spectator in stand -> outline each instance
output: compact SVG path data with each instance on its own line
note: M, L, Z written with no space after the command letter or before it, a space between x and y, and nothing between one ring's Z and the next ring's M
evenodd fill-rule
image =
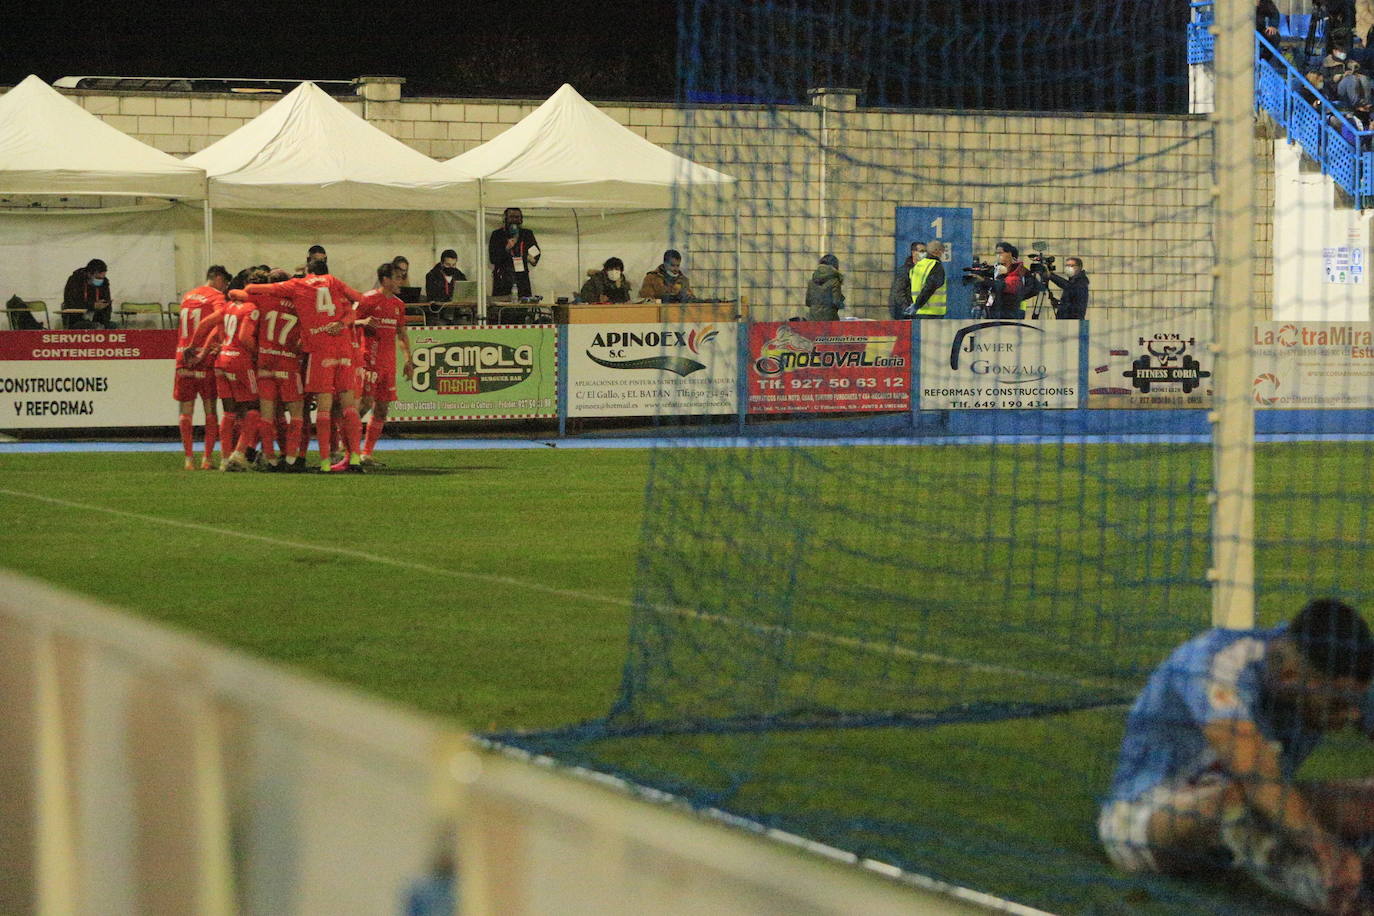
M1345 35L1333 45L1321 65L1321 73L1324 78L1323 92L1329 98L1334 99L1340 83L1346 75L1349 57L1349 35L1348 30Z
M457 266L457 252L451 248L441 252L440 260L425 276L425 298L430 304L429 310L439 324L451 325L458 323L457 309L453 307L443 307L435 304L452 301L455 283L468 279Z
M1358 63L1349 60L1346 72L1338 84L1336 92L1336 99L1353 109L1369 103L1374 96L1374 85Z
M622 260L616 257L611 257L605 261L601 270L588 270L588 280L583 284L579 294L580 301L587 303L627 303L631 295L631 284L624 276L624 265Z
M116 329L116 324L112 320L112 294L107 275L108 267L102 259L91 259L86 266L73 271L65 285L63 299L63 327L67 329Z
M845 306L845 298L843 294L843 275L839 270L838 258L832 254L827 254L821 258L806 287L805 302L808 309L808 321L834 321L839 319L839 310Z
M645 275L639 294L640 299L651 299L663 302L693 302L695 298L685 273L681 271L682 255L676 250L671 249L664 252L663 262L659 267Z
M1280 13L1274 0L1258 0L1256 7L1256 20L1255 29L1272 42L1276 42L1279 35L1279 27Z
M1056 318L1062 319L1079 320L1085 318L1089 295L1089 281L1081 259L1077 257L1069 257L1065 260L1066 268L1064 277L1056 272L1048 273L1048 281L1062 287L1064 292L1056 312Z
M891 319L900 320L908 317L905 313L912 300L910 285L910 272L913 266L927 255L924 242L911 242L909 254L904 263L897 268L894 274L889 295L889 311Z

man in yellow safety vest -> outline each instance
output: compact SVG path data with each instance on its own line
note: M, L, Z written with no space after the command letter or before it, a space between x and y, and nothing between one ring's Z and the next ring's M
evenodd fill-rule
M906 316L919 319L944 318L947 306L947 282L942 260L944 248L942 241L935 240L928 243L925 257L914 262L909 275L912 301Z

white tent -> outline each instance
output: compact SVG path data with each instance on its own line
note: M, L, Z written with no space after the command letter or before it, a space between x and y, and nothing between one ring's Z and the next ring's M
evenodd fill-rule
M189 165L124 134L53 89L32 74L0 97L0 195L94 198L160 198L201 202L206 196L206 177L203 169ZM114 292L121 301L164 301L175 294L173 209L171 204L110 207L107 202L84 200L80 207L33 207L0 213L0 300L16 293L27 299L59 300L68 273L96 256L110 263Z
M477 202L478 183L411 148L364 120L312 83L306 82L243 126L186 160L207 170L213 223L207 218L206 238L213 236L216 257L234 265L264 260L290 268L301 262L309 243L325 242L333 269L354 284L370 283L372 266L391 256L448 247L443 238L457 231L453 212L470 213Z
M311 82L305 82L257 117L185 161L208 173L212 209L343 209L436 210L472 208L476 200L477 183L395 139L356 115Z
M0 194L140 196L200 200L205 198L206 177L203 168L180 161L117 130L54 90L33 74L0 97Z
M580 95L571 85L565 84L537 109L495 138L444 163L455 174L480 178L478 244L479 274L485 276L486 246L480 214L488 205L603 211L669 210L684 207L688 192L735 196L735 178L662 149L614 120ZM736 254L736 288L738 297L738 234ZM575 220L579 242L583 230ZM647 241L648 248L667 246Z

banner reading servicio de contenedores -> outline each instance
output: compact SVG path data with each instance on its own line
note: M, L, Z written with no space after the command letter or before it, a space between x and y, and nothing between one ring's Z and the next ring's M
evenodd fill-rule
M738 410L738 324L717 322L665 325L634 324L568 325L568 416L577 417L731 414Z
M138 329L130 330L0 331L0 429L170 426L176 424L177 408L172 396L177 332L168 330Z
M409 330L415 366L408 376L404 370L404 357L397 346L397 400L390 406L389 419L404 421L436 421L556 417L556 331L551 326L487 326L483 327L422 327Z

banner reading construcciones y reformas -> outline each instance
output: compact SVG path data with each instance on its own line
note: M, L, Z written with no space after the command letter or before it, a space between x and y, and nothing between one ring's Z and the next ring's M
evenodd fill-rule
M920 409L1065 409L1079 406L1079 321L1030 321L1014 319L965 320L921 320L917 329L920 336Z
M568 415L572 417L732 414L738 410L738 326L734 323L695 323L671 325L622 324L568 325Z
M0 429L172 426L176 423L177 408L172 398L176 331L141 329L110 331L7 331L0 335Z

